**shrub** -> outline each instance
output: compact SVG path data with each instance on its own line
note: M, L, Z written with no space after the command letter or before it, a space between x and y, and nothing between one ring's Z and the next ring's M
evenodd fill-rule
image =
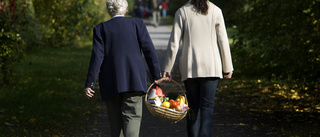
M302 82L310 82L319 80L320 54L320 30L320 1L316 0L297 1L283 0L266 0L262 1L258 0L244 2L247 4L243 7L241 15L239 15L237 28L239 32L236 38L237 40L232 50L236 69L240 75L257 77L265 77L270 78L296 80Z
M19 32L19 25L23 23L22 16L21 16L23 11L24 11L23 3L19 1L6 1L1 3L0 16L0 25L1 29L0 34L0 69L1 67L0 73L1 81L0 83L8 83L10 74L12 70L13 65L21 59L23 54L25 43L21 37L20 33Z

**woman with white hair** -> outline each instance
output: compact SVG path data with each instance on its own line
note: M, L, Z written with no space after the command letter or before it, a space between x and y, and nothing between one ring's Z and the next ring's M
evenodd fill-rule
M92 89L94 88L96 80L99 74L99 88L102 100L106 102L108 117L110 125L112 137L117 137L121 136L130 137L138 137L139 135L142 113L142 106L143 100L142 96L147 92L147 82L146 71L141 51L142 51L153 79L156 83L160 82L161 76L161 72L159 62L156 51L152 42L149 34L143 21L138 18L130 18L124 17L128 4L126 0L107 0L106 4L108 12L112 19L95 26L93 30L93 46L86 83L85 84L85 93L88 98L93 97L95 92Z

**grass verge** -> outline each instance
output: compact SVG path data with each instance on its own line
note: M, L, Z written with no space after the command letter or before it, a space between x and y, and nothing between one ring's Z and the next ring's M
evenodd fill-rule
M75 48L54 49L50 48L32 52L27 54L21 63L16 64L15 69L9 84L0 89L0 133L4 136L35 136L74 135L77 130L83 125L85 121L84 117L94 111L96 100L88 100L84 95L82 91L83 89L89 62L91 52L91 48L87 46L88 47Z

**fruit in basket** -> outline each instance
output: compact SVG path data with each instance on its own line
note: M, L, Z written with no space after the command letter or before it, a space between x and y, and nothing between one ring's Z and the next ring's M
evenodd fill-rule
M170 104L170 108L177 108L175 107L179 106L177 102L175 101L171 101Z
M163 102L162 105L162 107L169 108L170 108L170 103L168 102Z
M171 103L172 102L176 102L172 99L170 99L169 102Z
M165 102L163 101L164 97L160 96L159 95L160 102Z
M163 102L168 102L169 101L169 97L164 97L163 100Z
M178 105L175 109L176 111L181 112L182 112L182 106Z
M178 100L176 100L177 103L180 107L180 101Z
M184 96L180 95L179 95L176 100L179 101L180 101L180 106L183 106L185 104L185 100L186 101Z

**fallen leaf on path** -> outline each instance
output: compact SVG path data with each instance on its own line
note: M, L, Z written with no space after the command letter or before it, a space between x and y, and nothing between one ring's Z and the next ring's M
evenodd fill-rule
M9 126L13 126L15 125L7 122L5 122L5 125Z

